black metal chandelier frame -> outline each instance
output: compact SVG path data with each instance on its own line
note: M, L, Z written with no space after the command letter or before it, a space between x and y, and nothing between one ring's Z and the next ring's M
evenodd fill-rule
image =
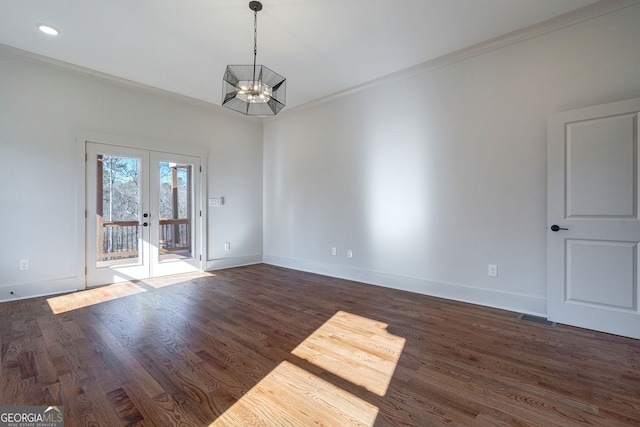
M275 115L284 108L286 96L286 79L263 65L257 65L257 12L262 10L262 3L258 1L251 1L248 6L254 13L254 50L253 65L228 65L223 78L223 106L247 115L256 115L260 116Z

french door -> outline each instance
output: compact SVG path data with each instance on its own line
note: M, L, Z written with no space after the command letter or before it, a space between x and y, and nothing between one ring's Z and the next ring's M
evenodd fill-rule
M87 142L86 148L87 216L87 286L92 286L200 270L202 266L201 256L200 177L200 158L196 157L111 145Z

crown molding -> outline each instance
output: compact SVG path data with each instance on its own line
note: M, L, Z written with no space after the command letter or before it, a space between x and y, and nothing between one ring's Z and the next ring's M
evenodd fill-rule
M271 122L286 117L307 111L343 98L367 91L379 86L383 86L395 82L406 79L444 67L484 54L538 37L583 22L626 8L640 4L640 0L601 0L595 3L541 22L436 58L353 87L327 96L283 111L276 117L264 118L265 123Z
M188 105L233 117L254 122L262 122L261 117L243 116L219 105L209 102L155 87L143 84L138 82L88 68L16 48L11 46L0 43L0 57L5 57L37 65L48 67L59 70L68 71L79 75L133 90L175 101L176 102Z
M487 41L441 56L405 69L295 107L288 108L273 117L241 116L217 104L147 85L141 83L23 50L0 43L0 56L7 57L36 64L73 72L105 82L157 96L238 119L266 123L316 108L346 97L425 73L534 38L629 7L640 4L640 0L601 0L595 3Z

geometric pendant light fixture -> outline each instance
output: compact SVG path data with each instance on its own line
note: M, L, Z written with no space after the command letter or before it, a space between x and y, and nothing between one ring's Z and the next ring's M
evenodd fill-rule
M284 108L286 97L286 79L263 65L256 65L257 51L257 12L262 10L262 4L258 1L250 1L249 8L254 11L254 54L253 65L228 65L223 78L223 96L222 105L246 115L275 115Z

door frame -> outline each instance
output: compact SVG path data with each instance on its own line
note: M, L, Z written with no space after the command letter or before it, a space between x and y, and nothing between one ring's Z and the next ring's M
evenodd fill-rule
M87 142L153 151L179 155L185 155L200 158L201 174L200 193L194 196L199 199L201 214L194 217L201 219L199 251L202 257L200 261L200 270L205 272L207 259L207 207L206 201L207 187L207 169L208 147L179 142L162 141L134 138L86 130L77 130L75 134L77 163L77 217L80 219L77 224L77 245L78 249L77 256L79 277L83 277L82 284L78 286L78 290L87 289L87 249L86 245L87 221L87 215L86 204L87 200L86 163L87 158L86 147Z

